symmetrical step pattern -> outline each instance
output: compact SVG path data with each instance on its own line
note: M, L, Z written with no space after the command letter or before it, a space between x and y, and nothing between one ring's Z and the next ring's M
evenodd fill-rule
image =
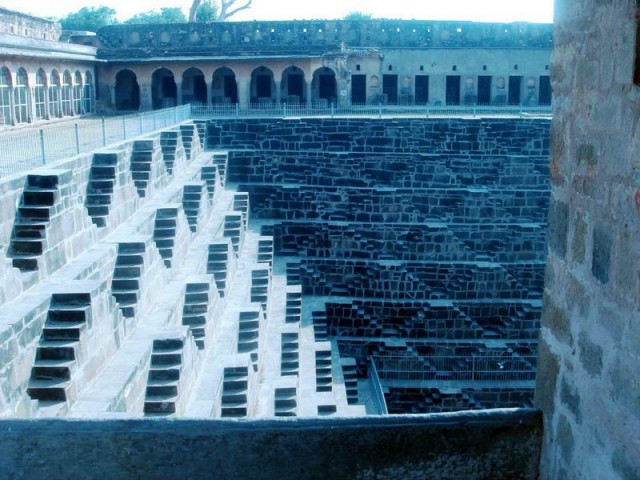
M297 397L296 388L275 388L274 409L274 415L283 417L286 416L297 416Z
M144 407L144 414L148 416L168 416L176 413L176 404L179 394L179 385L182 367L184 342L179 338L171 338L169 339L158 339L153 341L150 370L148 376Z
M151 178L152 165L155 159L154 158L156 151L154 142L151 140L139 140L133 142L133 148L131 154L131 167L132 177L139 196L142 198L146 196L149 182Z
M206 165L201 168L201 180L205 183L210 200L213 199L217 189L218 185L218 170L217 166L213 165Z
M272 269L273 265L273 258L274 254L273 241L273 237L261 236L258 241L258 245L257 262L259 263L268 264Z
M171 268L172 264L173 250L175 242L177 223L178 209L174 207L169 207L165 208L159 208L156 213L153 238L166 267Z
M201 148L203 149L205 148L206 126L206 122L204 121L195 121L194 124L195 125L197 130Z
M341 358L341 363L344 381L347 397L347 401L349 405L354 405L358 403L358 390L357 367L356 360L353 358Z
M73 401L78 394L72 386L72 377L78 366L79 355L81 351L80 343L91 317L91 299L89 293L66 293L64 294L53 294L44 327L39 342L27 392L32 399L51 403Z
M220 297L224 298L227 282L228 267L229 257L229 247L227 242L216 242L209 245L207 264L207 273L213 275Z
M112 153L95 153L93 156L89 179L85 204L93 223L99 227L105 227L107 223L107 219L112 201L117 172L118 154L114 152Z
M270 289L271 275L271 269L266 265L252 269L251 276L250 301L253 303L260 303L264 311L268 313L268 305Z
M327 321L326 311L312 311L312 321L314 329L315 342L328 341L327 328Z
M239 312L238 317L239 328L238 333L238 353L250 353L252 361L258 361L258 353L260 330L260 325L264 318L264 314L261 308L254 308L250 309L244 309Z
M195 125L191 124L184 125L180 125L180 130L182 141L185 151L187 159L192 160L192 152L194 148L194 136L196 141L200 141L197 138L198 134Z
M243 223L242 214L235 211L234 213L226 214L224 218L223 236L230 239L235 253L238 255L241 247L242 239L244 230L243 229Z
M221 417L246 417L248 412L248 378L249 374L247 365L238 367L226 367L224 370L221 406Z
M228 158L227 154L218 153L212 155L212 160L213 164L217 166L221 182L223 186L226 184L226 174L227 170Z
M198 223L201 212L201 204L203 196L203 189L204 187L202 183L188 183L184 185L182 202L183 204L184 211L187 217L190 229L193 233L197 231Z
M297 332L291 332L289 333L282 333L281 338L281 376L295 376L299 375L299 336Z
M27 184L23 192L13 229L8 255L12 258L12 266L23 271L33 271L38 269L38 259L47 248L46 231L59 196L58 189L58 177L54 175L28 175Z
M241 213L243 222L243 228L246 229L248 225L249 215L249 194L246 192L235 192L234 195L233 206L233 210Z
M302 294L300 286L286 286L286 300L285 323L300 323L302 312Z
M144 271L144 262L146 246L144 242L123 242L118 245L118 254L112 282L112 294L116 300L123 316L130 318L135 316L137 303L139 299L140 289L140 280Z
M301 285L301 266L300 262L288 262L286 265L286 273L287 285Z
M170 130L161 132L160 137L160 145L164 162L168 173L171 175L173 172L175 161L181 154L182 144L179 131L175 130Z
M331 350L317 350L315 363L316 365L316 392L328 392L332 391L333 378L332 375L332 365Z
M204 349L207 319L207 314L210 304L209 283L187 283L182 318L182 324L188 326L195 340L196 346L200 349Z

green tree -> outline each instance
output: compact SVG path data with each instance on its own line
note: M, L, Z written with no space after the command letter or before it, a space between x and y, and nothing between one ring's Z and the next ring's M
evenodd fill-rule
M100 27L119 23L116 17L116 11L110 7L102 6L96 7L84 7L76 12L70 13L59 20L63 30L90 31L96 32Z
M126 20L124 23L129 24L155 24L180 23L184 23L187 21L186 17L180 8L176 7L171 7L169 8L161 8L160 11L155 10L139 13Z
M217 16L217 21L224 21L228 19L232 16L241 11L250 8L252 4L252 0L220 0L220 9ZM197 21L197 13L203 0L192 0L192 2L189 13L189 22L193 22Z
M212 1L214 0L204 0L199 7L196 13L195 20L198 22L208 23L216 21L218 17L218 9L217 4Z
M370 20L374 17L370 14L359 11L352 11L347 14L344 18L344 20L358 21L359 20Z

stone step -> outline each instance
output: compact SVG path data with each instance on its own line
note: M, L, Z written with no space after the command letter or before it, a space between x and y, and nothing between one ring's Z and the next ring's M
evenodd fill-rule
M79 341L81 332L86 326L85 322L58 322L46 321L42 334L42 338L47 341L63 341L72 340Z
M176 402L179 396L175 395L168 395L147 395L144 404L144 413L156 413L171 414L176 412Z
M38 256L26 255L12 255L12 266L21 270L22 271L34 271L38 269Z
M157 369L153 368L149 370L149 380L179 380L180 376L180 368L169 368Z
M19 221L24 220L41 220L49 220L51 215L51 207L47 206L33 207L22 206L18 208L19 217Z
M67 390L71 383L69 380L53 379L47 380L30 380L27 391L30 397L36 400L57 402L66 401L67 397Z
M63 309L61 305L56 307L50 307L46 318L50 321L61 323L68 322L81 323L85 322L90 314L90 306L80 307L68 307Z
M149 379L147 383L146 391L146 395L178 395L178 382L171 380L153 380Z
M185 294L185 304L208 304L209 298L208 290L203 292L191 292L187 287L187 291Z
M117 303L122 307L127 306L132 306L136 304L138 300L138 290L118 291L112 291L112 295L116 298Z
M170 352L180 350L182 349L184 345L182 339L176 338L172 338L168 339L157 339L153 341L153 352L162 351L168 351Z
M113 193L114 183L113 179L97 179L93 177L89 184L90 188L93 193L98 193L109 194Z
M109 205L86 205L87 211L90 217L106 218L109 214Z
M66 362L68 365L42 365L43 362L38 362L38 360L32 369L31 375L31 379L36 380L50 380L52 379L71 380L71 368L76 365L74 361Z
M13 238L11 241L10 248L11 252L17 255L41 255L44 250L44 244L43 239L19 239Z
M43 340L38 346L36 353L36 361L42 360L43 361L65 360L65 361L77 359L77 348L79 348L79 342L76 340L69 340L49 341Z
M154 351L151 356L151 367L166 368L170 367L172 368L176 367L180 367L182 363L182 355L181 351L178 353L174 353L156 352Z
M144 256L141 254L119 254L116 259L116 267L127 267L142 266L144 263Z
M196 315L203 315L207 313L208 309L208 303L202 303L200 304L185 304L183 308L183 315L189 315L187 316Z
M112 281L112 291L115 292L138 291L140 287L139 279L133 278L114 278Z
M116 166L103 166L101 165L97 166L95 165L91 167L91 184L95 186L96 181L106 181L110 179L114 179L116 175ZM113 185L113 183L110 184Z
M93 192L87 194L87 198L86 202L88 206L109 205L111 202L111 195L104 193Z
M205 316L201 315L196 315L190 314L192 315L183 315L182 320L182 324L186 326L196 327L199 326L205 326L207 321Z
M22 197L22 204L25 206L53 206L57 199L57 190L24 190Z
M100 152L93 154L92 163L93 166L115 166L118 161L118 153Z

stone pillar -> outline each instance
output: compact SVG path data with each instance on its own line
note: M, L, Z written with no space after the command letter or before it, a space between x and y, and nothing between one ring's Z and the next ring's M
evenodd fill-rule
M214 89L214 85L213 76L210 76L210 81L206 82L207 88L207 100L206 104L207 106L211 106L213 104L212 99Z
M432 75L429 79L430 81L429 90L429 98L431 104L437 104L438 101L442 105L446 105L446 75Z
M237 80L238 92L238 100L240 108L247 109L250 102L250 80L244 78L240 78Z
M174 106L178 106L182 105L183 101L182 82L183 81L176 81L176 105Z
M28 91L29 91L28 104L28 119L29 123L33 123L35 119L36 115L35 100L35 89L34 87L30 87Z
M308 82L306 84L306 93L307 105L310 106L312 105L312 99L313 101L312 94L312 77L310 77Z
M275 85L275 96L276 104L277 106L281 104L282 97L281 92L281 81L276 80L274 81Z
M140 91L140 110L142 111L151 110L153 105L152 102L152 89L150 83L139 83Z
M49 88L45 86L43 87L44 93L44 107L43 118L47 120L51 119L50 118L49 99Z

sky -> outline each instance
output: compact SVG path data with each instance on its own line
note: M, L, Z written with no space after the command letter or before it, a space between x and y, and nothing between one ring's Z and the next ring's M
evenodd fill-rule
M502 22L520 21L539 22L551 22L553 17L553 0L308 0L254 0L251 8L234 16L232 20L279 20L302 19L330 19L341 18L350 12L359 11L371 14L376 17L407 19L454 20L464 20ZM181 7L186 14L191 4L191 0L43 0L0 0L1 7L41 16L60 18L85 6L98 6L105 5L115 9L120 20L128 18L136 13L167 7Z

